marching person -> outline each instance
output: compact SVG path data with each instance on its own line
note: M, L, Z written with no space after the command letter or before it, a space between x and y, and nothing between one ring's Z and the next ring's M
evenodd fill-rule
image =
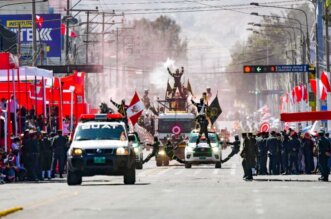
M170 139L170 137L167 141L166 148L165 146L165 151L167 155L171 160L175 160L179 162L180 163L185 163L185 162L176 156L174 152L177 148L179 146L174 147Z
M154 143L152 144L146 144L153 147L151 154L148 155L143 162L143 164L149 161L153 156L157 156L158 152L159 152L160 144L159 140L157 136L155 136L154 139Z
M272 175L279 175L280 171L279 160L280 146L278 138L277 140L277 135L275 131L272 131L271 133L271 137L268 138L267 142L267 146L269 158L269 174Z
M296 132L292 132L291 137L291 139L289 143L289 164L288 171L293 174L293 164L295 169L295 174L299 174L299 161L298 157L300 146L300 142L298 138L298 136Z
M110 100L110 102L117 108L118 112L119 113L124 117L124 121L127 127L127 129L129 128L127 114L127 110L129 107L129 106L125 104L125 99L122 99L121 104L119 104L113 101L111 97Z
M243 159L242 164L244 172L244 176L243 179L249 181L253 180L253 177L252 168L256 167L255 166L255 153L253 147L251 147L250 142L248 138L246 133L244 133L242 134L243 142L243 148L240 154L240 155Z
M321 177L318 179L321 181L328 181L330 171L328 165L328 159L331 155L330 147L330 143L328 139L326 137L325 139L325 134L323 130L320 130L318 134L318 141L317 145L318 149L318 156L319 168L321 173Z
M241 142L240 143L239 137L240 136L236 135L234 136L235 140L234 142L227 142L227 144L232 145L233 145L231 153L223 160L220 162L224 163L227 162L230 158L236 154L238 154L240 150L240 146Z

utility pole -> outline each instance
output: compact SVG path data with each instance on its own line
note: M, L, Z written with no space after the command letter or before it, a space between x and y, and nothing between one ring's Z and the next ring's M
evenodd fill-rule
M326 70L328 73L329 78L330 76L330 57L329 40L329 5L325 5L325 28L326 36L325 40L326 56ZM327 109L330 110L331 108L331 97L328 93L327 98ZM328 119L327 125L328 129L331 129L331 121L329 120Z
M117 26L116 31L116 79L115 84L116 82L116 86L118 89L119 72L119 68L118 70L119 66L119 30Z
M33 50L33 54L32 65L34 66L36 65L37 55L38 57L37 52L37 44L36 40L37 42L36 35L37 35L36 30L36 1L34 0L32 0L32 24L33 34L32 35L33 39L33 45L32 43Z
M17 46L18 62L19 66L21 66L21 60L20 62L21 56L21 26L19 23L18 32L18 39Z
M105 33L104 34L105 30L105 14L103 11L102 16L102 43L101 52L102 50L101 59L101 64L104 65L104 45L105 37L104 39Z
M87 20L86 35L86 42L87 40L86 47L86 63L84 64L88 64L89 60L88 54L89 44L89 19L90 11L87 11Z
M68 65L69 63L69 23L70 7L70 0L67 0L67 8L66 13L67 17L66 22L66 38L65 42L66 40L65 55L65 64Z

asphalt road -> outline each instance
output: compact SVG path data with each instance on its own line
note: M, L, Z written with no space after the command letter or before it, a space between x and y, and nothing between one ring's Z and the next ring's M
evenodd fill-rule
M331 212L331 183L317 182L318 175L308 176L260 176L250 183L242 180L242 172L239 155L223 165L222 169L216 169L212 166L207 165L201 166L195 166L191 169L186 169L182 166L172 162L170 167L156 167L153 159L142 170L137 171L137 185L123 185L123 177L108 177L100 176L84 178L81 186L68 187L64 179L58 179L37 183L20 183L0 185L0 210L17 206L21 206L25 209L5 217L16 219L20 218L33 219L97 218L146 219L164 218L180 219L187 218L191 219L200 218L290 218L330 218Z

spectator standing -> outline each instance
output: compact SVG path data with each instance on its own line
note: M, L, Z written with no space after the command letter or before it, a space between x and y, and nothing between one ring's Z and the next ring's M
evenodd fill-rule
M55 177L56 167L58 163L60 178L63 178L63 171L65 163L66 149L67 140L62 134L62 130L58 130L57 136L55 137L54 138L52 142L53 155L52 162L52 177L53 179Z

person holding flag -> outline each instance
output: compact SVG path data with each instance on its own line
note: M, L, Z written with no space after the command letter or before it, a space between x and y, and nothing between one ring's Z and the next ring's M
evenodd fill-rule
M125 104L125 99L122 99L121 104L119 104L113 101L111 97L110 99L110 102L117 108L118 112L119 113L123 116L125 124L126 124L127 129L129 129L128 120L127 114L127 110L129 107L129 106Z

